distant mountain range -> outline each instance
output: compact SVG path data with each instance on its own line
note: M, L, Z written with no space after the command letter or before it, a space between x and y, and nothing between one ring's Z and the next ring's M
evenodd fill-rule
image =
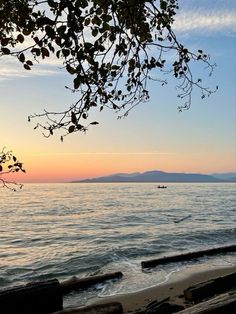
M236 173L223 173L207 175L206 174L188 173L169 173L161 171L146 171L148 172L141 173L137 172L133 173L120 173L102 177L93 178L77 181L71 181L74 183L84 182L85 183L93 183L106 182L110 183L121 182L210 182L236 182Z
M224 180L229 181L227 180L231 181L236 182L236 173L232 172L228 172L230 173L218 173L210 174L213 176L217 178L226 181Z

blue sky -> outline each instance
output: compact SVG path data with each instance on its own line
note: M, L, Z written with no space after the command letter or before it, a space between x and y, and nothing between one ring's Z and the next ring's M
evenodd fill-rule
M219 90L209 98L202 100L198 92L194 93L191 109L180 114L177 109L179 102L173 79L167 86L150 84L151 98L149 103L141 104L132 111L127 118L118 120L113 112L106 111L93 113L93 118L100 122L99 126L95 126L89 130L87 134L74 134L65 138L65 142L61 143L58 135L49 139L45 139L40 132L33 130L33 123L27 123L27 116L35 112L40 113L45 108L55 110L62 109L76 101L76 96L65 90L64 85L70 85L70 77L63 72L53 60L45 62L29 72L22 70L21 65L14 60L4 58L0 59L0 81L1 109L0 124L1 128L0 141L2 147L6 146L14 151L25 164L27 175L19 179L30 181L63 181L68 179L81 178L118 172L128 172L158 169L166 171L172 171L199 172L203 173L236 171L236 163L235 159L236 149L236 87L236 5L234 0L219 1L201 0L197 1L189 0L179 0L180 9L176 17L175 29L180 39L189 47L195 49L202 49L211 55L211 58L217 65L211 78L198 67L193 69L205 80L206 85L213 88L219 84Z

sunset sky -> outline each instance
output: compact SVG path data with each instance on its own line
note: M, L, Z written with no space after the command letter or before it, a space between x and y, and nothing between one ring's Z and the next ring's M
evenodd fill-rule
M0 104L1 108L0 123L0 147L8 147L24 163L27 173L17 175L17 181L24 182L62 182L70 180L105 175L120 172L130 172L154 170L161 170L169 172L196 172L200 173L229 172L236 171L236 35L236 5L234 0L197 0L179 0L180 9L176 18L175 28L180 40L192 49L202 49L211 55L211 58L217 65L212 77L208 78L207 71L202 72L207 86L213 88L219 84L219 91L203 101L198 93L194 94L191 110L179 113L177 108L180 103L173 82L166 86L162 87L158 84L150 84L151 98L149 103L141 104L132 111L126 119L117 120L115 112L104 111L100 113L95 111L90 118L99 121L99 125L91 127L86 134L78 133L67 136L62 144L59 133L50 138L44 138L40 130L33 130L34 122L27 122L28 115L34 113L41 113L45 108L57 111L70 105L76 100L76 96L63 87L71 84L71 78L63 70L59 69L59 65L50 60L34 67L29 71L23 70L21 65L15 59L0 58Z

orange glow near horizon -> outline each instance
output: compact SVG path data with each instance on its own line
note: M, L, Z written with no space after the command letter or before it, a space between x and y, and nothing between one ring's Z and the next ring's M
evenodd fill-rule
M123 172L127 173L138 172L142 172L154 170L159 170L169 172L203 173L226 172L234 171L234 162L233 158L227 158L218 156L212 159L212 155L192 155L190 154L185 156L177 154L139 153L115 153L111 154L85 153L83 154L48 154L35 156L29 155L23 156L24 167L26 170L26 174L22 173L13 174L9 176L9 180L13 180L19 182L64 182L109 175ZM232 165L232 168L227 168L227 165Z

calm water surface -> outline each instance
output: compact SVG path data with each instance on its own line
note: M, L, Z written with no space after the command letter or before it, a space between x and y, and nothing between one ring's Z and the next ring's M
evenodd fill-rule
M52 278L65 279L75 275L80 277L114 271L122 271L124 275L124 280L100 285L86 293L72 294L65 301L66 305L82 304L92 297L139 290L165 281L172 272L178 271L187 266L185 263L168 265L151 271L142 271L140 265L141 260L156 258L165 255L232 244L236 244L236 193L235 184L205 184L168 184L168 189L157 189L157 184L153 183L107 184L97 184L25 184L24 188L19 192L14 193L5 189L0 189L0 288L18 284L22 284L32 280L42 280ZM236 254L227 254L226 255L200 259L197 263L208 263L212 266L222 266L236 264Z

